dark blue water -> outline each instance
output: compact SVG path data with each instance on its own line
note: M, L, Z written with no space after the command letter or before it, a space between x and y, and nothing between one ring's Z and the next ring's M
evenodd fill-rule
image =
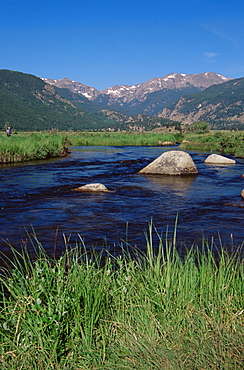
M164 152L173 148L151 147L75 147L69 156L59 159L0 167L0 246L2 251L8 250L6 240L16 247L26 243L30 246L27 234L35 231L38 239L48 251L52 251L55 245L60 252L64 247L64 241L70 240L70 244L82 238L87 247L94 246L98 248L108 245L117 248L124 240L142 249L146 246L144 233L148 227L148 223L152 220L158 231L164 235L167 229L170 239L173 234L175 220L178 213L177 243L190 245L195 242L200 244L203 236L210 241L214 240L218 245L220 237L222 244L230 248L233 244L240 245L244 240L244 204L240 195L244 185L244 180L241 176L244 172L244 159L236 159L236 165L222 166L207 165L203 162L209 153L190 152L199 172L198 176L152 176L138 175L138 171ZM73 188L92 182L101 182L114 192L100 194L73 192Z

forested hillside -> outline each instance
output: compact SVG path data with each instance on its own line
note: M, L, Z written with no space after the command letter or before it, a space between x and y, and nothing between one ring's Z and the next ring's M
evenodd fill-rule
M3 130L6 125L10 126L16 130L37 131L50 129L67 130L131 130L135 131L148 130L162 126L173 127L179 127L179 124L166 119L154 117L150 117L146 115L128 116L106 109L101 106L97 106L95 102L89 100L84 96L71 91L65 88L61 88L48 84L44 80L32 75L8 70L0 70L0 124Z
M211 124L212 128L226 129L236 127L234 128L244 129L244 77L226 82L222 84L212 86L199 93L185 96L164 110L159 116L165 118L181 122L184 124L190 124L200 120Z
M46 83L41 79L35 76L18 72L6 70L0 70L0 124L3 129L5 125L9 125L15 129L20 130L43 130L55 128L61 130L71 130L98 129L104 127L113 127L117 125L116 122L106 117L91 113L76 106L56 92L54 87Z

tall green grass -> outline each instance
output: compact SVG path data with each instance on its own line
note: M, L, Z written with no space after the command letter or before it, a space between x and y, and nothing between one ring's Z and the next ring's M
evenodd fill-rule
M242 131L233 132L225 131L213 131L209 133L196 135L197 134L185 134L185 141L181 144L181 148L185 150L215 151L220 152L224 154L232 154L238 157L244 157L244 135Z
M83 242L71 249L66 244L66 250L59 259L49 257L36 238L32 239L36 257L33 259L25 248L20 252L12 248L12 269L2 269L1 284L0 338L1 342L0 367L7 370L60 369L74 370L81 369L173 369L243 369L244 353L244 330L243 263L238 252L227 254L221 247L216 257L205 240L200 248L194 246L182 257L177 251L176 238L171 242L157 233L150 224L145 240L146 246L146 253L134 250L134 258L123 248L120 255L112 256L107 250L97 254L85 249ZM153 243L155 231L158 240L156 247Z
M68 146L67 135L61 134L60 133L52 134L50 131L45 133L39 133L21 134L13 135L10 137L0 135L0 163L6 163L19 162L39 159L43 159L52 157L56 157L64 155L69 151Z
M173 134L175 133L162 133L162 134L151 132L138 133L126 132L114 132L110 133L106 132L77 132L70 135L69 137L71 141L74 146L86 145L119 146L138 146L155 145L159 145L160 142L169 141L175 144L181 137L179 133Z

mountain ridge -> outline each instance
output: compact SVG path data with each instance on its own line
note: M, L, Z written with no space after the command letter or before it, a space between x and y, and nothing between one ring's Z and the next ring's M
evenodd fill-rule
M47 83L47 79L42 79L36 76L20 72L5 70L0 70L0 121L4 124L23 130L43 130L55 128L61 130L106 130L110 131L125 130L142 131L165 127L171 130L180 129L180 124L186 125L199 121L203 121L209 124L211 128L219 129L232 128L244 129L244 78L232 79L213 73L191 75L177 74L172 74L162 79L152 79L143 85L131 85L133 90L143 95L140 102L130 90L130 86L126 89L119 85L115 86L113 91L117 91L112 97L120 94L119 100L109 104L110 94L101 94L95 89L68 79L56 80L49 80L52 84ZM166 84L174 88L157 90ZM211 83L218 82L204 89L204 85ZM87 95L91 96L91 91L94 96L88 100ZM107 100L98 101L99 97ZM133 113L127 115L128 110Z
M220 85L213 85L201 92L194 94L184 96L170 106L164 109L159 115L159 117L166 118L175 121L179 121L184 125L188 125L200 120L201 121L205 121L220 129L226 129L235 126L240 129L244 129L244 78L239 78L228 81Z
M162 118L144 116L146 115L134 116L119 115L115 112L110 111L88 100L85 96L76 94L66 88L61 88L47 83L42 79L36 76L20 72L8 70L0 70L0 122L2 122L2 129L4 126L10 126L16 130L36 131L52 129L65 130L92 130L96 131L105 130L111 131L124 130L131 130L136 131L149 130L163 126L179 127L179 124Z
M167 106L180 98L180 97L189 93L199 92L214 84L219 84L232 79L213 72L205 72L207 73L190 74L176 73L172 73L160 78L153 78L145 82L134 85L116 85L101 91L78 82L66 78L57 80L42 78L45 82L60 88L66 88L76 94L81 95L99 105L109 107L113 110L129 115L142 113L154 116L161 112Z

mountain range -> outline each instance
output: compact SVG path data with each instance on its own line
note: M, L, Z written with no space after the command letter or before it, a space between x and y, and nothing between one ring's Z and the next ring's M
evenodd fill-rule
M200 120L211 124L211 128L226 128L237 127L244 130L243 103L244 79L233 79L211 72L200 74L191 74L173 73L161 78L153 78L146 82L135 85L117 85L101 91L78 82L66 78L57 80L38 77L20 72L5 70L0 70L0 120L3 126L7 124L19 130L41 130L55 128L62 130L151 130L163 126L179 128L180 124L190 124Z
M101 91L78 82L70 80L67 78L56 80L43 78L44 81L59 88L67 89L73 93L73 99L78 103L79 97L83 103L85 97L99 107L106 107L110 110L116 111L128 115L146 114L150 116L155 116L162 112L162 110L180 98L184 95L200 92L214 84L220 84L230 80L230 78L211 72L200 74L191 74L173 73L161 78L153 78L146 82L134 85L116 85Z
M2 122L2 129L6 126L10 126L16 130L45 130L54 128L60 130L108 130L112 131L121 130L133 130L140 131L143 129L147 130L166 125L179 126L179 123L171 122L170 120L157 117L150 117L145 115L127 116L117 112L113 112L94 103L81 94L77 94L66 88L59 88L48 83L36 76L15 71L5 70L0 70L0 122Z

